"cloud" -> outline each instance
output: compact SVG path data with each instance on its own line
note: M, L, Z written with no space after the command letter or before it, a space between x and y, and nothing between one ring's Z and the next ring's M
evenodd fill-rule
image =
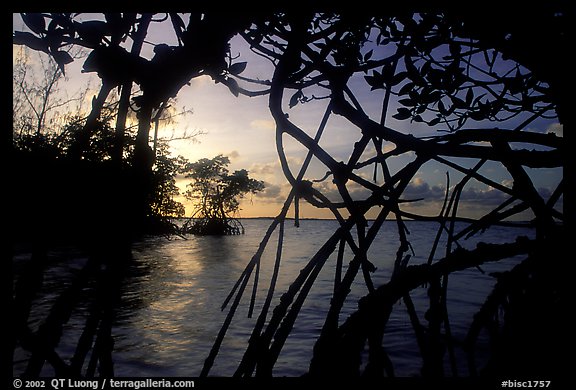
M408 184L402 196L403 199L418 199L423 198L423 200L440 200L444 198L445 194L445 188L441 186L437 185L430 186L429 184L422 179L417 177Z
M225 155L231 159L229 160L234 160L238 159L240 155L238 151L234 150L229 153L228 153Z
M500 204L509 198L509 196L501 191L491 188L481 189L474 187L468 187L463 190L459 200L472 203L477 203L486 206L495 206Z
M554 122L550 124L544 129L540 127L527 127L524 131L531 132L555 134L559 137L563 137L563 125L558 122Z
M365 148L361 156L360 161L364 161L368 160L377 156L377 151L373 144L370 144L369 146ZM395 149L396 145L390 142L385 142L383 145L382 149L382 153L385 154Z
M553 123L546 128L546 133L550 133L554 134L559 137L563 137L563 125L559 123Z
M273 175L276 173L276 169L280 166L277 162L270 162L266 163L253 163L250 168L248 172L259 175Z
M347 184L348 191L350 195L353 200L364 200L371 196L372 195L372 191L359 184L355 182L349 182L349 184Z
M264 183L265 187L263 191L259 193L258 192L258 197L276 199L281 197L282 193L282 186L265 182Z
M459 201L485 206L496 206L508 199L509 195L499 190L487 186L483 187L466 186L461 192ZM432 185L420 178L415 178L407 187L401 197L403 199L422 199L422 202L426 202L443 201L446 190L444 186L440 185ZM452 195L453 187L449 195Z
M212 79L208 76L207 75L205 76L195 77L189 81L189 86L192 88L200 88L208 86L211 86L213 83Z
M313 187L327 197L330 201L338 203L343 201L342 197L337 187L330 178L326 180L318 183L314 183ZM353 200L364 200L368 198L372 193L372 191L357 183L350 180L346 185L348 192Z
M415 177L409 184L401 195L400 199L407 200L420 200L411 204L415 205L443 202L446 190L443 185L432 185L421 178ZM509 195L499 190L486 186L481 187L467 186L461 192L459 200L461 206L465 203L471 206L481 206L494 207L502 203L509 198ZM320 183L314 183L314 188L320 191L333 202L341 202L342 199L336 186L329 179ZM360 200L367 199L372 193L370 190L350 180L347 184L348 191L353 200ZM545 200L549 198L551 194L550 190L546 188L539 188L538 191ZM454 189L452 187L449 196L451 196ZM506 182L504 185L511 184Z
M400 197L404 200L422 199L416 202L404 203L402 207L420 213L435 215L439 212L445 196L445 188L442 184L434 185L419 177L415 177ZM459 206L459 212L464 216L479 217L502 203L509 198L509 195L498 190L487 186L466 186L460 195ZM289 183L275 184L265 181L265 189L254 196L255 202L260 202L264 205L276 204L281 205L292 188ZM313 187L334 203L342 203L342 198L336 186L329 177L326 181L312 183ZM372 191L350 180L346 185L349 193L353 200L364 200L371 196ZM540 187L538 191L545 201L551 196L551 189ZM258 166L263 172L271 168L273 164L262 164ZM563 200L559 200L557 207L561 207Z
M265 187L263 191L259 192L254 196L258 201L266 203L283 203L291 187L288 183L281 185L271 183L264 181Z
M539 187L537 190L538 194L546 201L551 197L552 193L552 192L549 188L543 187Z

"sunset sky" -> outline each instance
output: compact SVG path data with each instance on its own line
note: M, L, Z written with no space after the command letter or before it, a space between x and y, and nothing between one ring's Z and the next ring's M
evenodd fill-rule
M275 125L269 112L267 96L251 98L243 96L236 97L224 86L205 76L191 80L190 85L181 90L173 104L180 109L192 109L192 114L181 116L177 122L162 129L160 134L162 138L178 137L198 131L203 133L192 140L174 140L170 142L172 153L183 156L191 161L223 154L231 159L230 170L247 169L252 177L265 181L266 187L264 192L242 202L241 217L276 216L280 210L290 188L281 170L275 144ZM463 175L437 163L427 163L416 176L404 194L405 198L425 198L426 200L404 206L406 210L434 216L439 212L446 188L446 171L450 176L450 186L454 186ZM360 131L333 114L320 144L338 161L346 161L356 141L360 138ZM472 179L462 194L460 210L463 216L478 217L506 199L506 195ZM234 38L231 43L232 56L239 55L235 62L248 61L248 66L243 76L264 79L269 79L273 70L271 64L254 55L240 38ZM287 109L291 119L309 134L313 136L319 124L328 100L318 100ZM59 84L60 91L75 91L91 85L95 94L100 84L96 75L81 73L82 59L67 66L67 80ZM386 124L394 129L420 137L438 134L435 129L407 121L398 121L392 118L397 106L393 104L389 111ZM153 43L176 44L174 33L169 24L153 24L142 54L151 56ZM561 169L543 169L533 172L527 169L533 175L536 186L543 195L550 194L562 177ZM378 118L383 91L378 91L364 92L358 96L367 113ZM286 138L285 145L292 171L296 174L306 154L306 149ZM480 172L497 182L509 186L511 177L498 163L486 163ZM530 130L541 132L554 132L560 136L563 128L554 120L542 120L530 123ZM330 213L305 206L301 209L301 218L320 218L331 217ZM321 179L327 171L316 160L309 168L306 179ZM403 155L390 161L392 172L400 169L412 159L414 155ZM329 179L314 185L330 196L335 191ZM14 14L14 30L25 30L18 14ZM478 161L459 159L458 163L472 167ZM367 178L372 178L372 166L361 173ZM369 195L351 188L351 192L360 198ZM179 185L184 188L187 182L182 178L178 178ZM21 48L14 46L14 54Z

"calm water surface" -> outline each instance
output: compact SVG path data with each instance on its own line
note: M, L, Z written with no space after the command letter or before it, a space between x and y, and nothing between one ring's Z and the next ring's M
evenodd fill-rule
M116 330L116 370L119 375L151 375L198 376L227 312L219 309L246 264L255 252L270 222L266 220L246 220L246 235L225 237L194 237L169 241L157 238L140 243L134 249L134 276L128 280L123 297L123 302ZM275 375L296 376L307 371L314 342L320 331L333 289L335 256L333 255L320 275L299 317L276 366ZM460 339L464 337L473 315L495 282L489 273L508 269L518 262L518 258L498 264L483 265L484 274L476 269L459 272L449 280L449 309L453 335ZM300 228L293 228L291 221L286 224L283 261L276 296L280 296L302 267L338 226L336 221L303 221ZM418 375L421 362L408 316L403 305L398 304L388 324L384 344L391 356L398 376ZM237 313L210 374L225 376L232 375L242 355L255 320L246 318L250 289ZM388 281L398 244L395 223L386 223L372 247L370 259L378 269L374 275L375 285ZM426 262L437 227L434 223L408 222L410 233L409 238L415 252L410 264ZM276 236L273 236L263 259L256 314L264 299L265 291L269 281L276 249ZM495 227L478 237L484 242L511 242L517 234L530 235L530 230ZM360 280L355 286L343 314L343 319L356 308L357 299L367 292ZM425 287L414 291L412 296L423 321L423 312L428 304ZM475 246L478 239L462 241L462 245L470 248ZM349 254L344 264L353 259ZM460 356L460 361L464 364L464 357ZM438 257L443 254L439 248Z
M115 343L114 358L116 376L198 376L227 313L219 309L247 263L255 252L271 220L243 220L247 234L227 237L192 237L181 239L150 238L135 244L133 251L134 260L125 283L113 333ZM333 289L336 253L325 265L302 310L275 368L275 376L299 376L307 371L314 343L322 326ZM457 339L463 339L474 314L495 283L489 273L509 269L521 259L511 259L503 262L483 265L483 272L473 269L454 273L449 282L448 305L452 334ZM263 258L254 318L247 318L252 281L238 310L210 374L218 376L231 376L243 354L247 341L264 299L272 270L276 247L277 231L269 243ZM339 225L334 221L305 220L296 229L290 220L286 222L283 258L273 308L298 272ZM404 304L397 304L387 325L384 343L398 376L417 376L422 362ZM388 221L381 230L369 253L369 259L378 267L373 276L376 286L388 281L398 244L396 224ZM411 233L408 237L415 252L409 264L426 263L438 224L424 222L406 222ZM462 246L472 249L478 241L499 243L513 241L517 235L533 236L531 229L495 227L474 239L461 241ZM356 308L358 298L366 294L366 288L360 279L355 285L341 316L341 321ZM427 303L426 288L422 287L411 293L422 322ZM66 326L68 333L81 332L83 321L73 317ZM34 309L39 321L50 304L49 296ZM63 339L58 350L73 355L74 346ZM457 352L461 375L467 375L464 354ZM352 258L349 252L344 261L345 266ZM51 271L55 277L60 272L56 266ZM49 286L51 278L49 273L44 280ZM444 257L439 248L437 258ZM80 268L81 258L75 261Z

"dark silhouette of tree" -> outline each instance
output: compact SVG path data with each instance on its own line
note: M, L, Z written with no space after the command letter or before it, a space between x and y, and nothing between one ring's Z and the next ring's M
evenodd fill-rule
M180 191L176 183L176 176L180 171L185 163L185 159L181 156L171 157L167 142L160 142L156 156L155 168L153 168L154 176L153 188L156 190L152 193L151 210L153 215L173 217L183 217L185 213L184 205L174 199L179 195Z
M246 16L228 14L216 15L191 14L187 26L178 13L161 14L105 13L104 18L82 21L77 20L79 14L65 13L22 13L22 19L31 32L15 31L13 38L13 44L25 45L35 50L42 51L52 56L62 72L73 59L64 48L73 45L83 47L90 52L83 65L83 72L96 72L101 80L101 88L92 105L92 110L86 121L78 143L71 153L75 158L80 159L91 135L95 131L97 119L111 91L117 87L122 88L116 126L117 142L115 160L120 159L127 112L130 106L137 112L138 128L132 159L134 170L134 187L129 204L133 210L128 213L130 219L146 219L147 201L152 190L151 172L155 157L149 143L151 124L168 100L176 95L178 91L195 77L209 75L216 80L227 81L231 63L228 42L232 36L245 26L250 18ZM177 47L161 43L155 45L153 58L147 59L140 54L151 23L163 22L169 19L178 41ZM130 103L131 90L134 83L138 84L140 91L139 96L133 96ZM132 49L128 50L123 46L129 36L132 42ZM142 224L135 222L134 229Z
M19 345L31 354L24 373L29 376L39 376L47 363L60 376L95 375L97 369L100 375L113 375L112 352L112 324L126 269L131 258L130 247L133 238L130 224L112 224L126 219L113 216L114 212L123 213L123 205L116 202L118 193L129 194L133 183L129 156L134 152L135 132L125 131L124 152L128 158L119 170L114 159L116 134L107 117L97 120L97 125L84 150L83 159L78 162L68 154L78 139L78 135L84 128L82 119L75 119L62 131L55 134L23 134L13 139L12 170L14 177L11 188L16 217L11 225L15 244L14 253L30 251L30 258L18 273L13 293L13 338L11 342L12 351ZM148 198L147 225L140 230L150 233L173 234L175 228L168 217L183 216L185 207L173 199L180 193L174 179L183 162L183 158L170 156L167 144L159 140L156 161L152 171L152 191ZM51 310L39 329L33 332L28 321L36 299L45 299L40 292L44 283L44 274L51 267L48 251L54 251L64 257L70 255L58 245L67 245L88 259L77 275L71 275L72 283L62 282L61 288L52 292L58 296ZM74 354L69 363L62 360L54 350L61 340L64 326L79 305L88 304L86 323ZM67 276L58 274L64 281Z
M231 174L227 168L230 163L228 156L219 155L211 159L204 158L192 163L187 163L182 170L186 178L193 180L187 187L186 197L195 202L194 210L189 221L184 226L184 232L201 235L227 235L244 233L244 229L238 219L234 217L240 209L240 201L246 194L254 194L263 190L264 186L263 182L250 178L246 170L236 170Z
M574 164L563 136L530 130L532 123L553 119L571 130L569 45L573 11L566 1L553 1L508 12L495 7L461 11L428 8L417 12L409 5L397 5L385 11L373 11L373 4L355 3L355 12L315 12L309 8L293 12L231 13L191 13L187 24L180 14L105 14L103 20L77 21L74 13L23 14L23 20L32 32L15 32L13 41L50 54L62 70L73 60L63 48L74 43L91 50L83 70L97 73L103 82L72 156L80 162L97 127L97 120L111 90L120 86L122 95L116 130L117 145L124 141L124 112L131 106L137 112L138 122L129 181L119 174L112 180L122 200L116 206L100 205L103 209L118 211L128 206L129 231L148 213L154 155L149 145L151 124L156 113L192 78L207 74L235 95L268 95L268 106L276 124L276 143L282 169L292 188L279 215L274 220L223 306L231 307L200 375L208 375L250 281L254 286L248 312L252 316L260 277L260 260L274 232L279 229L275 262L265 299L235 376L270 376L319 272L330 263L334 272L334 289L311 357L310 376L373 377L394 376L394 360L383 347L390 314L404 302L422 359L423 377L494 375L505 376L537 375L552 376L567 372L567 364L556 348L571 338L568 319L570 275L564 260L568 247L567 228L574 226ZM292 204L297 224L302 201L331 212L340 225L308 260L272 309L282 256L284 224ZM496 285L472 320L465 341L452 336L447 295L451 274L515 256L523 256L521 264L495 277ZM26 311L36 284L24 282L19 297L18 335L36 354L27 373L35 375L45 359L63 373L68 368L54 350L66 311L51 317L36 341L26 330ZM453 187L447 183L445 199L434 216L408 212L404 204L422 201L405 196L416 174L432 161L461 176ZM529 213L536 238L521 238L505 244L482 243L473 249L463 250L459 242L492 226ZM386 218L396 220L398 244L389 281L377 286L372 275L382 260L368 252ZM504 196L500 204L462 227L454 222L460 221L462 193L475 181ZM427 219L438 223L438 235L426 262L410 265L412 255L406 219ZM241 75L251 64L233 61L228 42L237 33L248 43L251 51L275 66L269 79L253 79ZM338 161L319 141L330 134L332 115L346 122L357 138L346 161ZM177 45L156 44L150 60L140 54L149 24L169 20L177 40ZM288 114L320 102L325 110L317 129L302 129ZM568 174L546 195L539 192L532 171L563 168ZM293 172L284 147L284 138L292 138L309 151L298 172ZM127 248L119 244L125 225L118 222L105 236L115 241L97 254L95 262L103 262L105 249L117 255ZM342 315L354 282L364 283L367 292L349 316ZM487 365L478 363L476 345L483 330L488 330L491 348ZM411 295L417 288L426 288L429 304L423 317L415 311ZM508 173L511 183L499 183L484 172L489 163ZM467 373L458 372L454 355L458 347L468 356ZM324 178L311 177L307 172L313 158L323 165L327 173ZM99 317L103 346L110 337L109 316ZM320 183L329 179L339 195L339 200L329 199ZM109 348L100 360L102 376L111 374ZM41 275L43 250L34 256L34 276ZM206 197L206 214L224 215L224 202L211 209ZM410 162L394 171L391 161L400 155ZM86 327L86 339L96 335L91 321ZM362 199L353 197L353 187L365 189ZM140 93L128 101L133 84L139 85ZM81 369L85 349L79 347L77 362ZM129 52L122 44L129 36L134 44ZM71 289L61 299L68 302L77 290ZM376 218L368 224L368 212L376 212ZM447 237L444 249L439 245L442 236ZM352 252L347 267L343 256ZM372 180L363 173L372 168ZM425 136L414 129L428 129ZM221 197L225 186L214 193Z
M80 136L84 127L84 118L72 118L70 123L58 134L23 134L14 138L14 147L17 159L27 166L32 167L48 163L54 164L55 174L60 166L64 169L74 169L74 159L70 157L70 151L78 144ZM175 178L185 161L181 156L171 157L167 141L158 140L155 164L152 169L152 191L149 196L147 216L151 224L166 223L168 217L184 217L184 205L174 200L179 193ZM110 124L111 117L98 119L96 128L84 149L82 163L76 174L83 175L82 169L89 165L96 171L101 170L105 175L111 168L113 162L117 137L115 130ZM122 142L124 146L124 152L128 157L134 153L135 132L126 131ZM52 188L51 191L65 193L72 190L76 183L72 180L69 184L61 183L63 188ZM45 193L48 189L44 188L32 188L28 185L24 190L34 196ZM131 169L129 157L120 169L127 172ZM94 187L98 186L108 187L105 183L95 183Z
M335 287L323 328L316 343L309 371L314 376L380 377L394 375L394 365L383 346L386 324L398 301L405 302L422 356L422 376L431 377L445 376L445 364L449 365L451 375L458 375L454 351L459 340L452 340L446 294L451 272L522 254L526 262L497 279L498 285L474 320L463 348L469 357L469 375L538 372L559 375L565 367L562 356L553 351L570 332L565 326L560 330L545 318L550 314L560 322L566 321L566 302L553 301L566 284L558 250L565 242L564 230L565 184L562 180L547 199L539 193L527 170L567 167L564 138L529 130L530 124L539 119L556 118L566 125L572 120L560 114L568 98L558 78L570 76L565 68L560 77L553 69L537 66L518 16L505 13L496 29L485 29L489 14L478 20L468 13L393 11L385 13L278 13L241 33L253 51L276 65L271 80L238 78L244 83L269 86L269 107L277 126L277 147L283 171L293 189L260 245L265 247L276 228L283 232L284 219L292 202L298 219L298 202L304 200L318 208L328 208L341 225L305 265L269 315L277 274L273 273L267 297L258 318L243 359L234 375L269 377L316 278L335 251L339 260L335 266ZM448 185L444 204L432 218L405 211L402 196L414 176L431 160L465 175L453 188ZM528 210L532 213L537 238L533 243L522 239L501 246L479 245L475 251L461 251L459 241ZM397 221L399 243L390 282L375 287L371 274L377 269L376 259L369 259L368 251L384 221L391 216ZM454 222L459 219L461 193L471 181L480 182L508 196L500 205L458 231ZM412 254L405 219L435 219L440 226L428 263L408 265ZM338 162L318 142L329 131L328 120L332 114L344 118L359 135L347 162ZM554 5L518 13L544 22L544 37L555 41L554 47L566 54L569 10L561 2ZM252 275L259 286L260 248L246 267L224 305L233 302L201 375L207 375ZM289 110L326 99L325 113L314 138L290 119ZM474 348L480 329L492 329L493 354L484 371L476 365ZM298 173L292 172L283 146L285 137L290 137L308 149L308 156ZM343 320L339 317L355 280L363 280L368 292L354 314ZM411 301L411 290L427 285L430 304L425 318L419 318ZM496 182L480 170L488 162L499 164L512 177L513 185L506 186ZM421 137L393 127L401 122L428 126L438 133ZM323 179L307 180L305 175L312 156L322 163L328 173ZM330 201L315 183L331 178L341 197L341 202ZM382 102L379 116L368 110L364 95L368 91ZM411 156L409 164L394 173L388 163L396 156ZM448 237L443 259L434 262L439 240L444 233ZM351 196L351 185L363 187L369 195L359 200ZM529 321L529 300L534 299L537 320ZM347 269L343 265L344 248L354 253ZM368 180L358 171L373 166L373 180ZM378 209L377 218L367 227L367 212ZM279 238L275 272L282 259L282 242ZM516 19L510 29L503 20L508 17ZM505 310L504 325L499 322L499 310ZM473 163L464 165L458 158L472 159ZM548 256L541 248L551 248ZM521 345L534 345L530 351ZM565 54L548 53L556 58ZM249 311L254 307L254 292Z
M73 58L68 50L72 46L83 48L89 53L83 64L83 71L96 73L101 81L100 89L92 101L91 109L84 121L78 122L55 140L44 134L21 140L31 149L50 149L51 157L33 158L20 151L13 152L15 208L21 210L11 227L14 240L31 242L33 249L27 272L19 276L12 305L17 308L14 318L14 338L10 343L13 351L17 342L33 354L25 374L37 377L47 361L59 375L94 375L97 369L101 375L112 376L111 329L114 307L126 266L130 260L130 247L133 237L156 228L154 216L160 212L178 215L183 211L171 196L176 189L174 177L178 162L160 155L167 150L155 138L153 151L149 143L152 123L161 119L170 99L194 77L209 75L216 80L226 81L232 64L227 41L249 20L249 16L190 14L188 26L177 13L162 14L109 13L82 21L78 13L26 13L20 15L29 31L14 31L13 42L50 55L58 66L58 74L64 75ZM27 322L34 295L41 285L48 250L60 237L65 237L86 250L89 261L70 288L62 293L41 330L32 333ZM60 339L63 325L78 302L78 292L95 280L98 287L93 291L96 299L71 366L64 362L55 351ZM142 55L150 24L168 21L177 38L177 45L155 44L152 58ZM116 107L114 131L102 118L116 87L120 89L120 99ZM127 126L127 118L132 110L136 113L138 124L134 137ZM39 200L43 203L38 214L26 207ZM85 361L91 347L93 351L90 361ZM29 190L31 183L42 192Z
M51 57L32 51L26 47L22 47L16 54L13 69L13 132L18 135L27 134L34 134L39 135L48 133L63 125L64 118L57 112L71 111L74 104L81 105L85 98L87 90L79 90L70 95L58 94L60 83L64 77L62 71ZM73 55L78 58L83 57L81 52Z

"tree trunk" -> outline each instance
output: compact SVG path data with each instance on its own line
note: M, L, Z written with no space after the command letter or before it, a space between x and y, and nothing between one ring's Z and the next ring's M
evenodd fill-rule
M149 134L151 127L152 112L153 108L151 104L145 104L138 113L138 133L136 139L133 164L132 169L132 176L133 184L131 190L132 207L131 210L132 214L130 219L133 225L137 229L142 228L146 218L149 213L149 206L148 202L151 191L151 184L152 167L154 163L154 157L153 152L149 145Z
M122 158L124 143L123 141L126 127L126 121L129 108L129 103L132 84L132 80L127 80L122 86L122 90L119 103L115 131L116 129L116 141L113 158L120 166ZM131 54L135 56L139 56L141 51L152 16L153 15L148 13L143 15L138 29L133 37L134 41L131 50Z
M101 88L97 96L92 100L92 109L81 132L76 141L70 148L69 155L73 160L80 160L84 152L89 148L90 138L96 129L97 123L107 98L114 86L114 85L103 80Z

